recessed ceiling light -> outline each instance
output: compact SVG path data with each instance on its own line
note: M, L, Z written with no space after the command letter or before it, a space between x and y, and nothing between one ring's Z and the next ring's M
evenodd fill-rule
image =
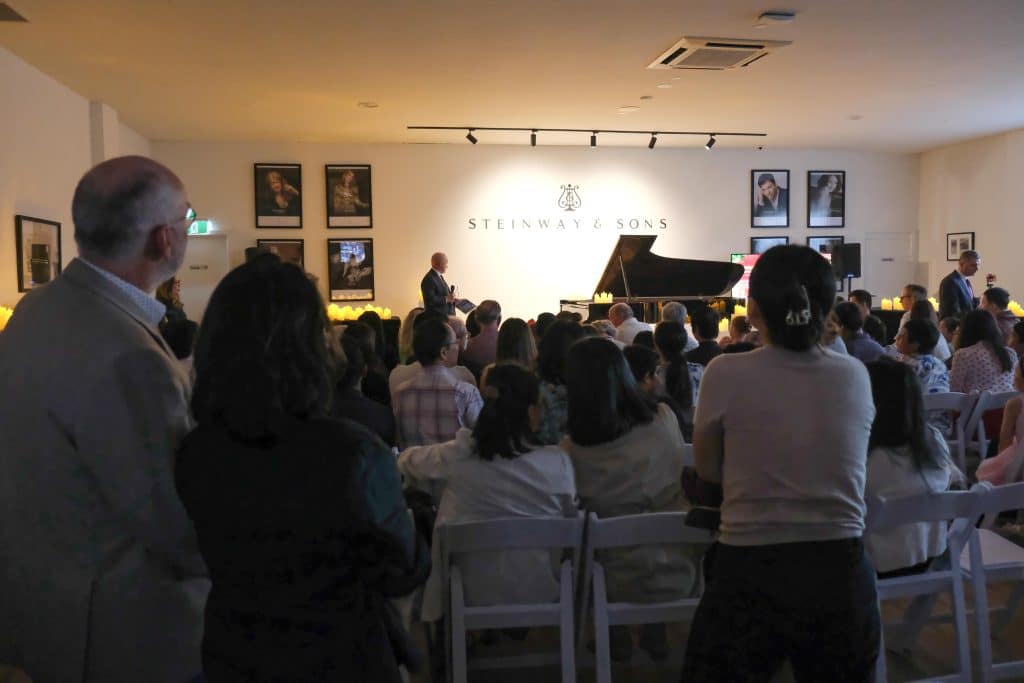
M378 102L368 101L362 101L358 103L357 107L371 109L378 108L379 106Z
M639 110L639 106L629 105L627 106L622 106L617 109L618 114L630 114L635 112Z
M660 83L656 86L660 89L670 89L674 86L670 83L664 82Z
M850 120L855 121L863 119L863 115L858 114L854 114L847 117Z

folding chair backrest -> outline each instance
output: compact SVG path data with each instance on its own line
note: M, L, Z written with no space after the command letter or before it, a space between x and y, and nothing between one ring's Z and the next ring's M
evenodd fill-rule
M941 393L932 393L923 395L924 403L925 411L938 410L958 411L962 413L969 412L965 403L969 396L961 392L943 392Z
M1015 510L1024 509L1024 482L993 486L987 482L982 482L975 486L983 492L978 505L978 512L985 517L984 527L991 527L1000 513Z
M581 546L583 520L581 515L575 518L527 517L510 517L479 521L447 524L440 526L443 546L450 553L521 549L571 548L577 549Z
M964 438L969 443L976 443L980 451L987 446L988 435L986 435L983 418L986 412L1003 408L1008 401L1019 394L1015 391L999 392L982 391L979 395L976 403L964 428ZM985 458L985 453L981 452L981 457Z
M1014 449L1013 454L1005 472L1004 484L1010 484L1024 480L1024 435L1020 435Z
M588 536L590 548L596 549L615 548L640 545L676 544L711 544L714 540L714 533L709 530L686 526L686 512L664 512L662 513L649 513L601 519L591 512L588 523Z
M980 492L973 490L966 492L961 491L953 492L927 493L899 498L887 499L875 496L868 499L866 527L867 532L878 531L920 522L929 522L946 521L959 517L970 517L977 514L977 500Z

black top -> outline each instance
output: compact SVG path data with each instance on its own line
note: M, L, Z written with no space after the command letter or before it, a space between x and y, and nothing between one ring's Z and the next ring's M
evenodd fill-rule
M396 446L396 427L394 415L390 409L352 388L345 389L338 387L335 391L333 402L332 414L336 417L350 419L366 427L375 433L389 446Z
M400 478L393 456L379 439L354 421L317 418L293 423L288 434L274 442L242 440L219 426L200 426L187 436L178 452L176 478L179 494L195 525L202 554L213 582L206 609L203 649L204 674L207 681L400 681L393 642L402 642L404 633L389 612L385 598L409 593L427 577L430 562L423 545L417 545L400 488Z
M688 362L695 363L706 366L712 359L722 353L722 349L716 341L712 340L704 340L699 342L698 347L686 353L684 358Z
M421 282L421 294L423 301L423 306L426 311L434 311L442 315L447 316L454 314L454 305L448 302L447 298L451 291L449 286L440 274L432 269L425 274Z

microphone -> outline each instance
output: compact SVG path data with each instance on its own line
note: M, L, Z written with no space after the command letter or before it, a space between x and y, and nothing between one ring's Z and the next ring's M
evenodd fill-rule
M450 292L454 295L455 290L455 286L453 285L451 285L450 288Z

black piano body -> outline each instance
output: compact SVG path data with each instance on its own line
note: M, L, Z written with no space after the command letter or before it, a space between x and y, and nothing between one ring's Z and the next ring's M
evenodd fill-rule
M659 318L660 304L670 301L678 301L686 304L689 313L712 304L722 315L731 314L735 301L729 296L732 288L743 276L743 266L727 262L662 257L650 252L657 236L621 236L612 252L595 289L597 293L610 292L613 297L612 303L622 302L630 304L639 319L655 323ZM561 300L562 309L587 306L588 319L606 318L611 303L595 303L590 300L577 301Z

